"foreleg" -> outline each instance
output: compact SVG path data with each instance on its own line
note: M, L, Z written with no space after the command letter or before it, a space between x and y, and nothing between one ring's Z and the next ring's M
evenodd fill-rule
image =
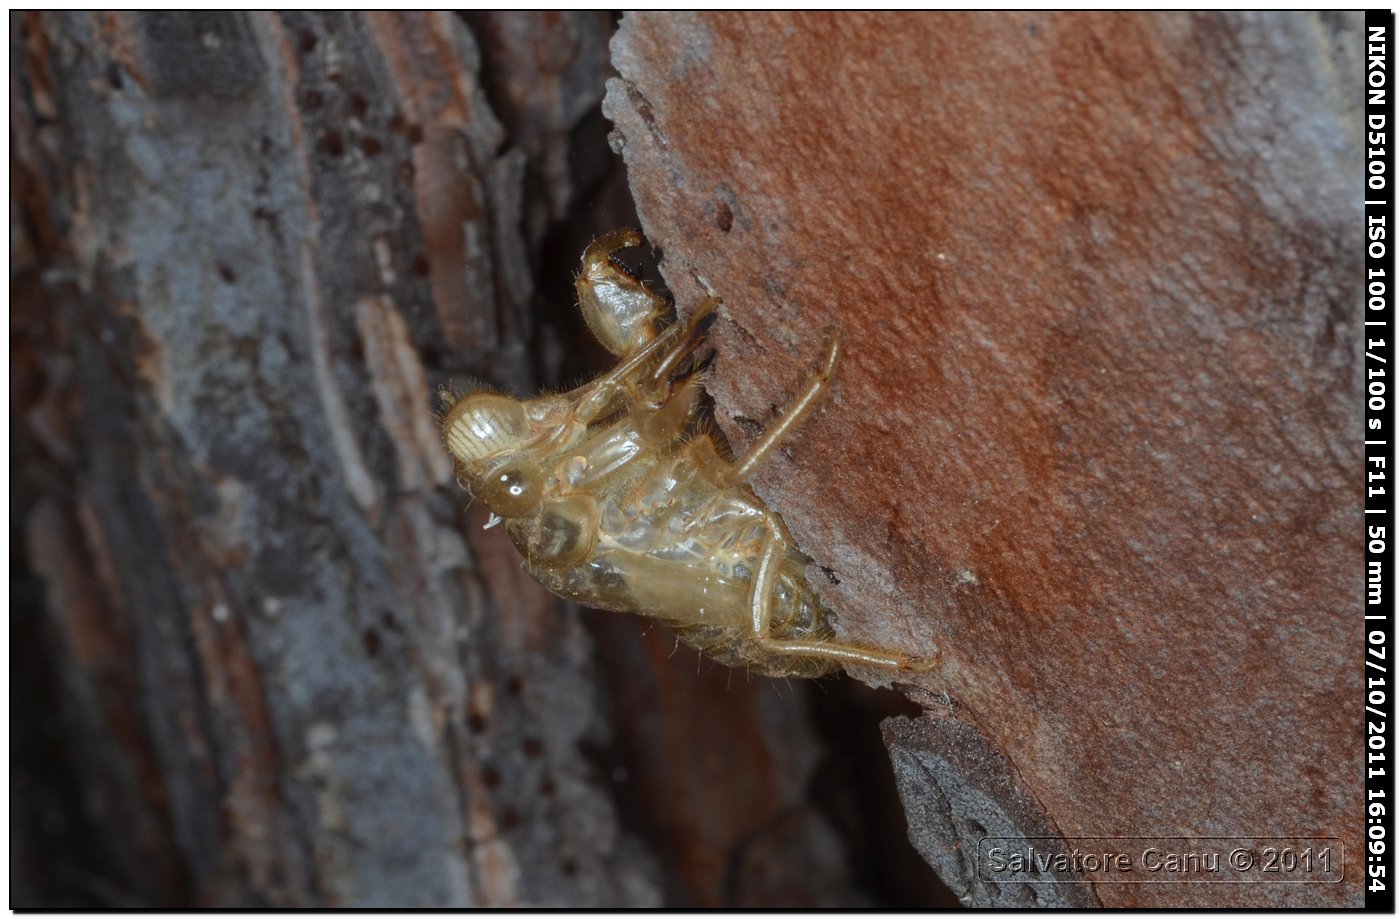
M669 395L671 385L669 375L700 343L713 322L713 313L718 301L711 298L700 306L687 324L672 325L615 369L588 386L575 411L577 419L588 424L607 413L620 393L629 393L634 402L652 401L660 397L662 401ZM656 367L650 372L645 371L652 361L657 361ZM664 367L667 375L661 376Z

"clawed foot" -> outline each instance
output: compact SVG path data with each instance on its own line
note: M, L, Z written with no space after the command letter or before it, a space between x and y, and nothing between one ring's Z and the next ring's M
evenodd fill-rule
M620 230L602 236L587 248L582 259L582 271L576 279L576 290L585 320L596 337L610 352L621 357L630 357L654 340L670 314L670 306L665 298L649 289L614 256L617 251L642 245L646 240L635 230Z

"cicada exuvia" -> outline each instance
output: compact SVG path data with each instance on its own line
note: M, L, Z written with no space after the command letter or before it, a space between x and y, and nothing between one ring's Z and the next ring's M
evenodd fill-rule
M587 248L575 287L589 329L622 363L606 375L570 392L523 400L488 391L447 397L442 429L463 483L492 511L489 526L501 521L531 574L551 591L586 606L653 617L673 628L680 639L724 663L778 676L820 676L847 664L893 670L923 670L933 666L934 655L910 655L838 640L827 611L803 574L808 562L781 520L745 483L748 476L796 427L828 387L841 352L839 336L830 336L822 363L792 404L745 456L733 460L720 432L701 413L701 380L709 355L702 348L720 300L712 294L685 323L676 322L668 300L645 286L614 255L644 242L639 233L623 230L606 235Z

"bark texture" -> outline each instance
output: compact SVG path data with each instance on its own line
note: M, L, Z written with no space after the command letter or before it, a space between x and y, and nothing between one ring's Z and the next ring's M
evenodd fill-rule
M25 55L15 106L35 288L15 305L24 343L40 356L32 402L20 406L32 449L54 460L25 515L23 539L55 617L48 625L68 654L62 690L82 746L83 803L108 830L122 868L113 883L135 902L404 905L573 901L656 903L656 885L575 746L600 725L580 625L525 579L503 545L465 517L431 415L431 382L447 371L472 371L506 385L531 383L532 287L519 213L526 154L506 139L477 82L477 53L464 25L451 17L150 15L15 17L11 40ZM566 816L553 824L529 818L540 808Z
M928 903L941 892L903 842L902 815L879 810L882 754L870 715L891 699L837 685L821 694L707 667L622 616L591 620L537 588L502 535L456 484L433 420L435 386L472 377L519 392L577 381L599 352L582 342L568 273L592 235L636 220L599 110L614 19L604 14L53 14L11 14L12 422L16 756L13 766L14 906L863 905ZM822 712L846 715L860 730L818 730Z
M713 383L720 424L738 446L751 442L817 361L824 326L840 326L850 346L833 397L755 484L821 568L814 577L850 637L884 646L943 651L942 667L907 682L926 713L886 729L917 847L965 901L983 906L1038 902L1124 906L1360 905L1363 871L1358 803L1360 698L1352 675L1358 646L1360 407L1361 50L1359 15L646 15L626 16L612 48L617 78L604 101L648 237L665 254L662 271L683 307L700 301L704 277L727 301ZM1347 860L1342 884L1119 884L1001 889L977 877L972 853L981 835L1037 836L1060 837L1171 835L1337 837Z

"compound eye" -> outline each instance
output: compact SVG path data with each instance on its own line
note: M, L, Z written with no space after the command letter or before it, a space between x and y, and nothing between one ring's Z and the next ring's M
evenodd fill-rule
M541 475L536 471L525 466L508 465L494 469L481 478L479 487L478 496L484 500L493 512L504 518L518 518L532 513L541 500Z
M446 441L451 452L462 462L471 465L519 446L529 435L531 430L524 406L518 400L492 393L478 393L462 399L450 408L443 422Z

